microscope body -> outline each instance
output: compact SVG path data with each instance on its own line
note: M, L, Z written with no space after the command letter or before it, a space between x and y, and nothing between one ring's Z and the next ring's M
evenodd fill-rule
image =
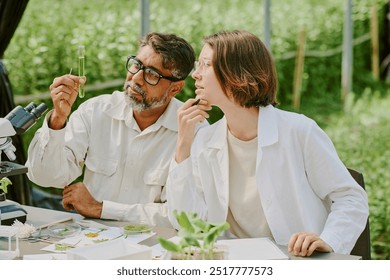
M12 162L5 161L1 161L1 156L3 152L7 156L10 161L14 161L16 158L15 152L16 148L13 146L11 136L16 135L16 131L13 126L10 120L6 118L0 118L0 178L27 173L27 169L25 166Z
M0 178L23 174L29 170L23 165L13 162L16 158L15 153L16 149L12 144L12 136L21 134L28 130L33 125L34 125L41 115L47 110L47 106L43 103L37 106L33 103L31 103L25 107L17 106L6 116L4 118L0 118ZM24 223L26 220L27 212L16 202L5 199L5 193L0 194L0 212L1 218L0 220L2 225L9 225L13 223L15 219L16 219ZM7 156L10 161L1 161L2 151Z

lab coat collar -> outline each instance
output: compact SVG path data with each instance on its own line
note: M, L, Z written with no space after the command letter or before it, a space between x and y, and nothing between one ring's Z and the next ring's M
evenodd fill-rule
M115 119L120 120L126 120L130 115L131 121L135 121L133 117L133 109L126 104L124 92L115 91L109 105L111 105L104 108L103 112ZM166 128L176 132L178 131L177 114L177 108L181 106L181 101L177 100L176 98L172 98L165 111L161 117L157 121L154 125L166 127Z
M159 123L164 127L173 131L178 132L177 109L182 105L182 102L175 98L172 98L165 111L162 116L158 119L156 123L158 124Z
M278 133L276 109L271 105L269 105L265 107L260 107L259 113L258 128L258 143L260 147L270 146L278 141ZM210 140L209 148L222 149L226 143L227 135L227 123L225 115L220 121L218 121L214 127L214 132Z
M208 128L214 130L214 132L211 137L209 147L213 149L223 149L226 144L227 134L227 121L225 116L220 120L219 120L213 128Z
M278 141L278 131L276 110L272 105L268 105L265 107L260 107L259 113L258 126L258 143L260 147L270 146Z

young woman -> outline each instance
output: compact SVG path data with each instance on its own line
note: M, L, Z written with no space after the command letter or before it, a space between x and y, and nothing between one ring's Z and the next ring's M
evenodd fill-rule
M276 103L277 78L273 59L263 43L254 35L246 31L218 32L204 39L204 45L192 75L195 80L196 98L201 101L193 107L194 99L188 100L178 111L179 130L175 156L172 162L167 185L168 215L173 225L178 226L173 215L173 210L197 212L200 216L211 222L229 221L231 233L238 238L257 237L271 237L277 244L288 245L289 251L296 255L309 256L315 251L349 253L363 230L368 216L368 203L366 193L354 180L339 158L331 141L314 121L302 115L275 108ZM224 117L213 125L200 129L195 137L194 126L208 117L207 110L216 105L223 111Z

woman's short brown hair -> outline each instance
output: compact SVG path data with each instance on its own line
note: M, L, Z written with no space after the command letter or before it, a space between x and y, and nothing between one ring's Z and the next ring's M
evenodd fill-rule
M204 43L209 45L214 52L212 63L218 80L224 92L238 104L246 108L255 107L266 106L270 104L276 105L277 78L275 66L272 56L260 39L250 32L244 31L236 30L234 31L222 31L204 38Z

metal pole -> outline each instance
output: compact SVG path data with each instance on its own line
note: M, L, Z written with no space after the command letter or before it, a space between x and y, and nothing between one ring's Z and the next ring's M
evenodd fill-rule
M141 19L140 36L142 37L146 35L150 30L149 23L150 23L149 0L140 0L141 14Z
M271 16L270 12L271 0L265 0L263 1L264 17L264 43L268 49L270 52L271 50Z
M342 98L343 106L347 96L352 90L353 63L353 34L352 11L352 4L353 6L352 0L345 0L345 11L343 37L343 42L342 65Z
M370 24L371 46L372 52L371 56L371 60L373 76L374 80L378 81L379 79L380 74L379 65L379 43L378 18L378 14L376 5L373 5L372 9L371 7Z
M305 38L306 34L305 27L302 27L301 31L299 32L298 41L298 45L295 63L294 75L293 92L293 107L295 111L299 111L300 107L300 101L302 85L302 80L304 68L305 50Z

